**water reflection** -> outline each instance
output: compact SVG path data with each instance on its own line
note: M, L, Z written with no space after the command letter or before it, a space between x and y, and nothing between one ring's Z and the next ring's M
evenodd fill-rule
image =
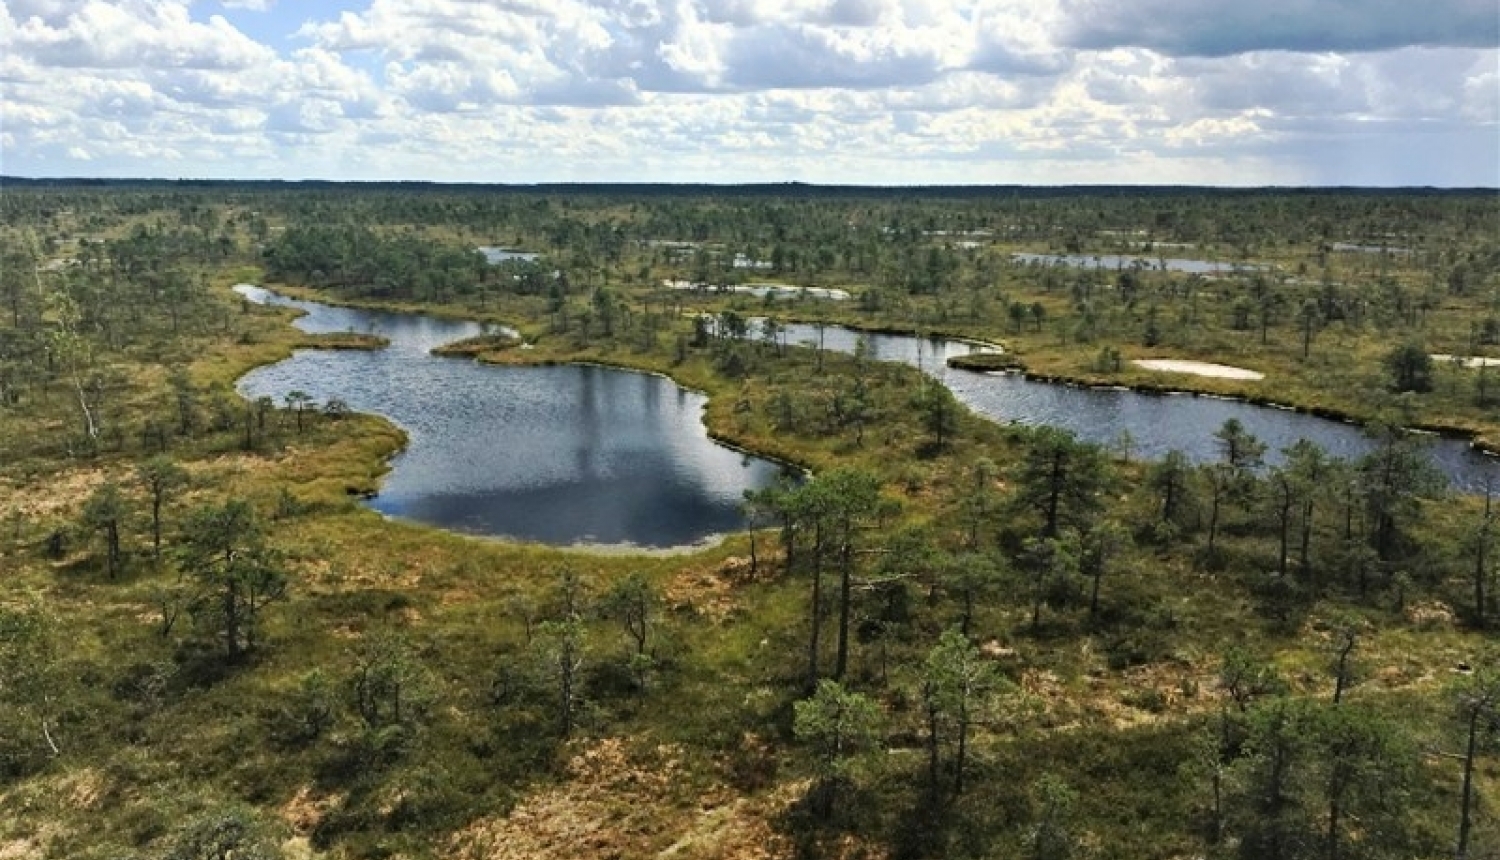
M780 471L777 465L730 450L709 440L700 417L706 399L661 377L593 366L502 368L428 355L432 346L481 333L478 324L413 315L375 313L283 299L258 288L237 288L250 300L293 306L309 312L295 323L308 332L367 331L390 339L391 348L377 351L300 350L290 359L250 372L238 385L247 397L270 396L279 401L298 388L320 402L339 397L356 410L385 416L409 433L409 446L397 457L371 506L383 512L460 531L562 544L585 543L665 547L691 544L743 525L739 507L745 489L768 485Z
M1221 456L1212 433L1233 417L1268 445L1268 462L1278 462L1279 451L1306 437L1336 456L1352 459L1371 451L1372 442L1358 427L1301 413L1219 398L1187 395L1158 395L1118 389L1086 388L1028 380L1017 374L975 372L946 367L949 357L990 349L982 345L937 338L862 333L830 325L821 334L826 349L852 354L862 336L871 357L916 366L943 382L968 408L992 420L1059 427L1093 443L1112 447L1128 433L1134 455L1156 459L1175 449L1201 463ZM1430 458L1457 489L1483 493L1486 477L1500 487L1500 459L1480 454L1463 441L1429 436L1422 439ZM786 342L817 344L820 335L815 325L786 325Z

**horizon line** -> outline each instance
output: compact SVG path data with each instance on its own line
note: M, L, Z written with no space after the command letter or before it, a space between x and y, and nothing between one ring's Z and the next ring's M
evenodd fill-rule
M1058 184L980 183L968 184L940 183L880 184L812 182L798 180L771 180L740 182L618 180L552 180L525 182L466 180L462 181L401 178L375 179L158 177L124 176L27 176L0 174L0 184L39 184L62 185L75 184L264 185L315 186L416 186L436 188L551 189L626 188L675 189L784 189L882 191L925 190L1182 190L1242 192L1307 191L1384 192L1500 192L1500 186L1470 185L1366 185L1341 184L1325 185L1228 185L1177 183L1066 183Z

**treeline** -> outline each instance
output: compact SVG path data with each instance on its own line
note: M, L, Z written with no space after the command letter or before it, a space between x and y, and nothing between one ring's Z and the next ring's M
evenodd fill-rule
M0 266L0 296L4 305L4 324L0 326L0 417L8 413L17 427L24 418L48 417L46 434L9 433L3 445L11 457L24 458L48 451L67 451L86 456L105 448L120 449L136 432L155 439L172 426L186 427L180 408L163 405L159 418L143 426L134 418L139 391L131 367L145 360L182 368L192 359L192 343L229 332L233 322L230 306L207 289L199 259L222 263L234 253L199 231L139 229L124 238L82 243L73 258L50 258L33 237L12 237ZM183 401L182 385L159 378L156 395L164 401ZM234 415L240 408L232 392L221 389L215 402Z
M12 217L63 210L133 214L176 210L183 205L220 206L292 223L445 226L493 232L498 239L568 237L589 225L606 224L628 241L667 240L755 243L756 256L766 258L776 243L787 243L805 256L818 250L792 241L806 219L830 222L807 237L823 241L888 237L891 231L912 231L940 245L971 239L1040 241L1059 250L1082 251L1097 247L1110 234L1133 241L1217 244L1242 251L1351 241L1424 253L1446 244L1494 234L1500 225L1491 193L1480 191L1317 189L1228 189L956 188L868 189L788 185L733 188L610 186L540 186L536 187L289 183L109 183L8 184L0 209ZM556 240L542 250L561 254L573 249Z
M464 249L414 237L381 236L363 226L347 225L308 226L287 229L269 242L262 253L267 276L272 280L303 284L372 299L397 299L443 302L472 291L488 279L488 264L477 248Z

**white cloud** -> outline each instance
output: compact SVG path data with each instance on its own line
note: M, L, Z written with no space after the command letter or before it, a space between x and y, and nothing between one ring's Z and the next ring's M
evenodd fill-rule
M181 68L243 70L274 59L274 52L239 33L221 16L212 16L207 22L191 21L186 3L127 0L118 4L89 0L61 18L56 4L18 4L20 13L29 5L42 14L16 15L6 35L11 50L22 52L39 66L79 69Z
M726 45L725 83L739 89L811 88L820 87L864 88L927 84L937 78L947 67L945 46L917 31L901 32L801 25L793 27L757 27L738 32Z
M0 101L4 106L5 170L18 173L88 172L120 175L301 176L491 180L804 180L855 182L1348 182L1500 184L1500 49L1452 33L1470 14L1470 0L1440 3L1420 26L1391 0L1374 0L1376 16L1331 41L1285 39L1282 24L1248 22L1245 4L1214 0L1213 15L1134 22L1127 14L1174 9L1180 0L1124 0L1119 4L1050 0L373 0L356 10L279 4L255 25L278 21L289 43L261 43L192 0L14 0L0 5ZM1293 20L1310 26L1325 17L1314 0L1266 0ZM271 10L270 0L228 0L221 8Z

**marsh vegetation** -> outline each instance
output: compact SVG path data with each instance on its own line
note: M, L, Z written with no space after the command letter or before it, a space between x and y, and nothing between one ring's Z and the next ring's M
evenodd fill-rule
M1401 427L1451 428L1493 446L1500 437L1500 376L1431 355L1500 356L1500 206L1493 193L963 189L906 192L804 188L455 188L6 182L0 224L0 855L52 857L856 857L1482 857L1499 847L1496 486L1452 493ZM444 350L496 365L598 364L658 372L707 398L701 418L714 439L808 469L806 480L762 484L736 501L741 528L720 544L680 555L583 553L540 543L482 540L383 516L365 503L409 438L400 427L352 408L353 392L299 387L242 397L237 381L304 348L397 346L366 331L303 333L289 310L246 302L229 287L248 281L323 303L470 321L474 338ZM1062 429L982 419L924 369L878 358L874 337L890 331L991 342L1036 378L1150 388L1161 381L1135 359L1198 361L1259 370L1265 379L1173 378L1172 385L1357 419L1370 439L1349 456L1306 441L1272 445L1239 419L1192 427L1209 456L1151 451L1133 436L1093 445ZM466 427L478 456L498 440L500 417ZM774 284L808 290L680 290L678 283ZM842 352L829 346L834 325L868 333ZM1090 265L1018 261L1015 254L1077 255ZM1214 272L1135 262L1210 260Z

